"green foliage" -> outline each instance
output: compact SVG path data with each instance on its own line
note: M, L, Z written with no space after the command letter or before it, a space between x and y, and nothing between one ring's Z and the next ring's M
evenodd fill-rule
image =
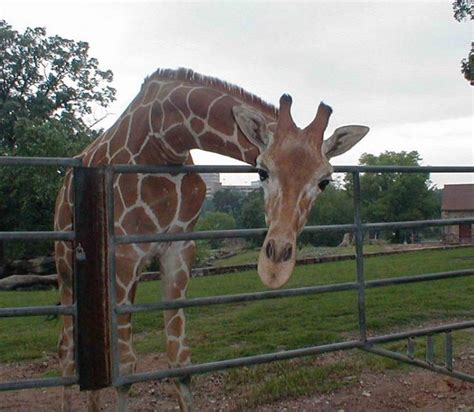
M238 221L240 216L240 210L245 196L241 193L230 189L224 189L216 192L213 198L213 204L216 211L226 213L232 215L235 220Z
M239 227L251 229L252 228L262 228L266 226L265 217L265 210L263 192L262 190L255 190L255 191L248 193L246 197L243 199L240 212ZM261 245L264 238L254 237L248 240L254 245Z
M472 21L474 18L472 0L456 0L452 3L453 9L453 13L454 19L460 22L466 21L468 19ZM474 52L472 48L468 55L467 59L465 58L461 60L461 71L466 79L472 85L474 85Z
M429 173L365 173L360 176L361 185L362 217L364 221L373 222L380 222L429 219L439 216L440 210L439 197L429 178ZM417 151L407 152L393 152L387 151L377 156L370 154L363 154L358 162L362 165L380 166L384 165L419 166L421 158ZM352 175L348 174L345 179L347 189L352 192ZM401 231L396 231L393 240L400 241L406 237Z
M331 184L318 197L308 219L307 225L328 225L352 223L354 219L353 216L353 202L350 195L346 191L341 188ZM316 246L336 246L342 241L342 233L334 232L326 233L303 233L300 238L300 243L309 243Z
M222 212L210 212L200 218L196 226L195 231L231 230L236 228L235 220L232 215ZM222 245L222 240L216 239L209 239L209 245L213 248L217 248Z
M465 20L469 17L471 19L473 19L473 11L472 0L455 0L452 4L453 8L454 18L458 21L460 22Z
M108 85L112 80L112 72L99 69L97 59L88 56L89 45L85 42L78 42L57 36L47 36L45 28L27 28L23 34L15 31L4 20L0 20L0 126L0 155L16 156L70 157L80 152L98 134L86 124L85 118L92 115L95 107L105 107L114 100L115 90ZM18 167L2 167L0 171L0 230L52 230L52 224L55 197L61 183L63 171L54 168ZM27 252L25 243L8 244L7 256L16 257L26 254L44 253L49 244L29 242Z

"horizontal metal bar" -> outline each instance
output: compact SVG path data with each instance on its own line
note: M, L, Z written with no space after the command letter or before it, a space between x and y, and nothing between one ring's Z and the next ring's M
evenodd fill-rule
M364 284L366 288L371 288L391 286L395 285L415 283L429 281L447 279L457 278L462 277L474 276L474 269L466 269L464 270L452 271L418 275L397 277L393 278L379 279L368 281Z
M29 232L25 231L14 231L10 232L0 232L0 240L6 241L19 240L57 240L70 241L74 240L75 236L75 232L46 231L33 231Z
M140 243L165 242L187 240L217 239L226 238L240 238L260 236L261 235L265 235L268 229L264 228L259 229L247 229L229 230L207 231L199 231L195 232L171 234L169 233L162 233L143 235L125 235L115 236L115 243L118 244Z
M217 173L256 173L258 169L251 166L229 165L112 165L112 168L115 173ZM474 173L474 166L334 166L334 172L339 173L361 172L362 173L392 173L396 172L401 173Z
M257 172L256 168L251 166L229 165L133 165L125 164L123 165L112 165L113 171L117 173L210 173L218 172L225 173L248 173ZM334 172L339 173L361 172L362 173L437 173L474 173L474 166L359 166L354 166L342 165L340 166L334 166ZM7 165L57 166L81 166L82 160L78 158L42 157L0 156L0 166Z
M0 308L0 318L12 317L29 316L61 315L75 315L76 311L76 305L58 305L56 306L35 306L27 307L5 308Z
M75 385L78 381L77 377L73 376L71 377L45 378L41 379L27 379L23 380L13 381L0 382L0 391L8 391L24 389L29 389L50 387L65 386Z
M157 174L180 173L256 173L258 169L251 166L223 165L112 165L112 170L116 173L153 173Z
M204 306L254 301L279 298L292 297L351 290L357 289L359 285L355 282L344 283L278 290L229 295L222 295L209 297L156 302L144 304L126 305L119 305L116 309L117 314L133 313L146 311ZM371 288L382 287L420 282L446 279L451 278L465 277L474 275L474 269L467 269L465 270L399 277L395 278L379 279L365 282L365 288Z
M474 217L470 217L466 218L439 219L411 221L390 222L368 223L362 225L362 227L365 231L370 230L381 230L395 228L409 228L437 226L446 226L460 224L465 223L469 223L474 224Z
M236 367L253 365L294 358L319 354L329 352L359 348L370 347L374 344L394 341L406 338L408 336L422 336L448 330L456 330L474 327L474 321L443 325L442 326L385 335L367 339L367 343L357 340L320 345L311 347L277 352L246 357L206 363L177 368L125 375L121 376L114 382L114 386L120 386L150 380L157 380L166 378L186 376L221 370Z
M174 234L168 233L162 233L143 235L126 235L116 236L115 239L116 244L142 243L161 242L188 240L218 239L229 238L241 238L261 236L266 235L268 228L259 228L257 229L245 229L227 230L205 231L201 231L185 233L178 233ZM321 232L348 231L353 231L356 225L350 224L346 224L344 225L331 225L309 226L305 227L304 233Z
M462 372L450 370L442 366L411 358L405 355L395 352L381 348L365 347L360 349L368 352L386 357L402 362L433 371L442 374L457 378L469 382L474 383L474 376Z
M177 368L153 371L120 376L114 384L114 386L120 386L150 380L157 380L167 378L192 375L227 369L235 367L253 365L312 355L341 350L346 350L364 346L361 341L348 341L341 343L336 343L305 348L271 353L246 357L206 363Z
M389 165L385 166L345 166L333 166L334 172L339 173L359 172L362 173L474 173L474 166L393 166Z
M267 233L267 228L251 229L221 230L213 231L202 231L172 234L168 233L162 233L142 235L121 235L115 237L116 244L166 242L188 240L218 239L229 238L245 238L249 237L262 236ZM436 226L446 226L464 223L469 223L474 224L474 218L441 219L393 222L369 223L360 225L363 231L376 230L384 230L398 228L416 228ZM332 225L306 226L303 231L304 233L329 232L353 232L356 227L354 224L343 224L341 225Z
M120 314L141 312L145 311L182 308L190 307L215 305L241 302L245 302L288 297L292 297L331 292L352 290L357 289L357 283L341 283L335 284L307 287L259 292L229 295L225 295L201 298L196 298L183 300L167 301L163 301L145 304L127 305L120 305L116 307L116 313Z
M385 343L398 340L406 339L412 337L426 336L430 334L442 333L448 331L462 330L463 329L474 328L474 320L469 320L471 321L466 321L425 328L418 329L401 332L392 334L384 335L373 337L368 339L367 342L371 344L376 344Z
M16 165L31 166L63 166L68 167L81 166L83 160L76 158L47 157L36 157L4 156L0 156L0 166L12 166Z

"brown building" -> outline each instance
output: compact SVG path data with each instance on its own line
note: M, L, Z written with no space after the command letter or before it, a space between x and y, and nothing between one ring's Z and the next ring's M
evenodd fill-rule
M443 219L470 217L474 217L474 184L457 184L455 185L445 185L443 190L441 210L441 215ZM468 243L474 241L474 224L464 223L453 226L446 226L444 230L444 241L450 243Z

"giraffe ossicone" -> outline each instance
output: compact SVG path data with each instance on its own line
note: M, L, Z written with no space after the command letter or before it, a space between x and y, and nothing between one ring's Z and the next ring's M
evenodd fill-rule
M259 168L264 194L268 232L258 260L258 273L263 283L272 288L280 287L289 280L295 264L296 238L303 228L316 197L324 188L332 173L329 159L347 151L369 131L365 126L340 126L328 140L322 139L332 111L324 102L319 105L315 119L304 129L298 128L291 116L291 96L282 95L279 109L238 87L217 79L198 74L189 69L167 70L160 69L146 79L139 93L113 126L96 139L79 155L86 166L95 167L107 164L192 164L191 149L200 149L214 152L246 162ZM190 173L183 175L120 174L114 181L114 221L116 234L182 233L192 231L200 213L206 190L203 180L197 174ZM162 298L167 300L185 298L195 253L194 242L182 241L172 243L117 245L116 253L117 303L133 303L140 271L153 256L159 258L162 281ZM190 351L186 341L184 311L180 309L164 311L169 366L184 366L190 363ZM72 276L72 246L66 242L56 242L56 256L61 302L67 305L73 303ZM131 315L119 315L118 332L121 374L134 372L137 359L132 347ZM55 231L72 230L72 177L70 170L56 200ZM59 356L63 376L74 374L73 320L66 315L59 342ZM187 378L176 384L181 410L190 410L193 406ZM126 410L126 390L118 392L118 409ZM63 398L63 411L70 407L70 394L66 389ZM95 392L90 398L91 407L99 408L99 397Z

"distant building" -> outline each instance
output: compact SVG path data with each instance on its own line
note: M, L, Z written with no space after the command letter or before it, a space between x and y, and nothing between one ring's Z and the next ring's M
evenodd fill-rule
M206 184L207 188L206 193L206 197L212 197L215 193L216 192L221 189L222 185L220 182L220 174L218 173L204 173L200 175L203 179Z
M227 189L235 191L242 193L246 195L252 192L260 189L260 185L254 185L250 184L252 185L222 185L220 190L225 190Z
M442 198L441 213L442 219L474 217L474 184L457 184L455 185L445 185L443 191ZM453 226L446 226L444 230L444 240L449 243L469 243L474 241L474 224L464 223Z
M206 183L207 188L206 193L206 197L210 198L213 197L216 192L220 190L225 190L227 189L239 192L245 194L247 194L256 190L259 190L261 186L259 181L254 181L249 185L223 185L220 181L220 173L204 173L200 175Z

